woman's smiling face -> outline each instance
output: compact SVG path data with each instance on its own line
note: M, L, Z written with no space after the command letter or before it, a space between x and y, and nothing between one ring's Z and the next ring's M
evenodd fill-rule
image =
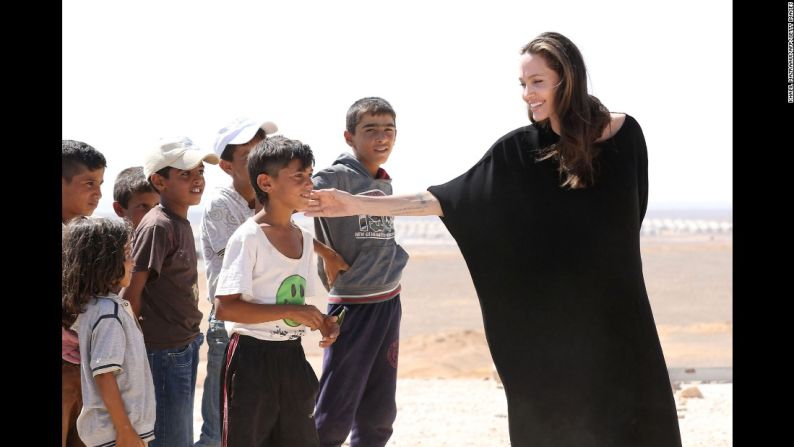
M548 66L544 57L536 54L526 53L520 56L520 74L519 79L522 90L522 98L528 105L532 117L536 122L551 119L553 129L557 127L558 120L555 107L555 92L560 83L560 76Z

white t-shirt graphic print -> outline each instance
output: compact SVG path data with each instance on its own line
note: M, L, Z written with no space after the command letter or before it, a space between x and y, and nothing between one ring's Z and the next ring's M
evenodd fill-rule
M290 259L276 249L256 222L250 217L233 234L227 244L215 296L241 294L243 301L261 304L304 304L306 299L315 295L316 272L312 238L311 234L302 229L303 249L300 259ZM250 324L226 321L226 328L230 335L234 333L251 336L263 340L280 341L297 339L305 334L305 326L291 320L285 319L261 323Z

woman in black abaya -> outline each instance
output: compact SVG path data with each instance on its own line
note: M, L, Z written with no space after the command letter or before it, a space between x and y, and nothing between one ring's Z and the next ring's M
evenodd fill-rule
M639 235L648 197L647 150L640 124L628 114L610 113L598 99L588 94L586 69L578 48L564 36L551 32L542 34L521 49L519 80L532 124L513 130L497 140L476 165L455 179L418 194L382 197L353 196L336 190L315 191L307 216L378 215L439 215L460 247L479 297L488 344L507 396L511 444L515 447L658 446L681 446L675 403L643 279Z

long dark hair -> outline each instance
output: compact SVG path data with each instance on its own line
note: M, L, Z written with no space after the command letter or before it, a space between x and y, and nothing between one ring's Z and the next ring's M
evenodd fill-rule
M125 220L114 220L103 218L78 218L72 220L64 227L62 235L62 325L67 328L71 326L90 298L96 295L106 295L117 287L125 275L125 249L132 236L132 226Z
M551 69L557 73L561 82L555 93L555 113L560 121L560 138L558 142L542 151L540 159L554 158L559 161L561 181L561 185L574 189L592 186L596 179L596 166L595 161L599 151L595 143L611 120L609 111L598 99L587 92L587 74L583 58L577 47L566 36L553 32L547 32L541 34L523 47L520 54L541 55ZM538 123L542 126L551 126L548 118ZM530 121L535 122L530 112Z

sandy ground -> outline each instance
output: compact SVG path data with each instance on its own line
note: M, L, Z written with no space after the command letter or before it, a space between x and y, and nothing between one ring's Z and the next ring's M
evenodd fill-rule
M388 445L409 447L418 446L493 447L510 445L507 423L507 409L503 391L492 380L472 379L399 379L397 391L398 415L394 425L394 433ZM703 398L676 398L683 447L732 447L732 383L720 384L696 384ZM201 417L199 411L194 411L194 425L196 440L200 432ZM194 410L200 407L200 398L197 394Z
M390 446L509 446L504 392L492 378L492 366L483 331L480 309L465 263L456 247L406 247L411 256L403 276L401 341L397 392L398 414ZM643 267L647 289L668 367L732 367L732 239L730 235L681 235L677 236L649 236L642 239ZM697 384L703 398L677 398L684 447L732 446L732 384ZM206 368L206 344L202 348L194 411L196 440L201 427L200 402ZM303 339L307 357L319 376L322 359L318 333L311 333ZM207 297L203 268L200 262L200 295ZM209 303L202 298L200 307L206 318L209 312ZM319 299L310 303L324 311L325 300ZM205 321L200 329L207 331Z

